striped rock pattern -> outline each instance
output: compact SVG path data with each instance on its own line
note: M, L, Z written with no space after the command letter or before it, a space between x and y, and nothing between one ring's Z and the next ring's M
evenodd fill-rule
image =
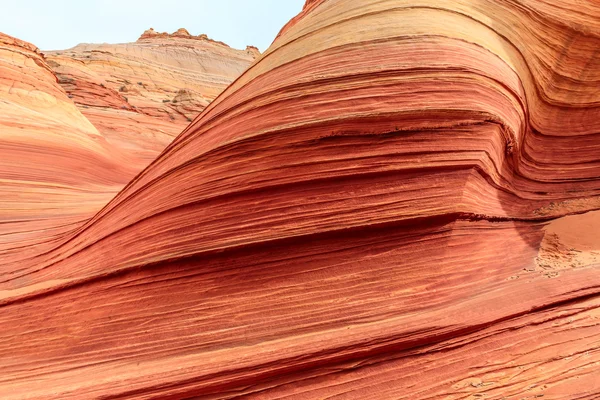
M285 26L271 47L188 126L159 156L92 219L44 253L15 261L5 257L4 270L19 270L19 279L6 277L0 285L0 366L0 393L2 398L69 398L438 399L592 399L600 396L600 240L600 91L600 5L597 1L519 0L308 0L302 12Z
M0 260L5 260L7 251L22 256L31 251L30 246L35 243L52 240L90 218L109 201L140 169L132 168L131 163L119 150L109 145L105 138L80 112L57 82L55 76L38 49L33 45L0 33ZM13 271L2 268L2 273Z
M80 45L70 50L43 54L35 46L0 33L0 97L0 152L0 260L11 259L7 253L19 259L43 252L53 247L58 238L82 225L104 206L139 172L150 163L207 104L248 66L259 53L255 49L236 50L207 38L186 36L179 31L173 34L162 34L161 38L146 38L144 34L137 43L114 45ZM129 80L136 81L134 85L116 86ZM196 95L200 90L208 97L198 100ZM122 94L127 91L129 99Z
M232 49L224 43L211 40L206 35L192 36L183 28L171 34L157 33L150 29L143 34L137 42L122 44L81 44L69 50L46 52L48 63L56 74L59 82L87 118L111 143L146 160L146 165L156 157L209 103L250 65L259 54L258 50L250 46L245 50Z

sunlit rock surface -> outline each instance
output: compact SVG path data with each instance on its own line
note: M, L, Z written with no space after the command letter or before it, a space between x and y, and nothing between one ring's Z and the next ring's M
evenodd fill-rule
M16 261L5 258L3 271L20 271L19 279L5 272L1 288L0 394L5 398L128 398L453 399L500 398L589 399L600 397L600 274L598 237L600 200L600 4L594 1L422 0L310 0L300 14L286 25L272 46L161 153L159 157L85 225L43 253Z
M204 37L182 38L176 33L159 38L142 38L136 43L117 45L80 45L68 51L43 53L33 45L0 33L0 248L0 261L16 260L46 251L66 232L73 232L103 207L139 172L151 162L196 115L260 54L254 50L237 50ZM10 270L10 276L21 276L17 272Z
M6 252L11 252L21 257L33 251L31 244L53 240L65 232L71 231L103 207L140 169L131 165L135 161L124 157L120 151L109 144L104 136L83 116L58 83L51 69L35 46L0 33L0 260L7 262ZM18 276L18 268L7 270L1 266L2 273L10 273L3 278Z
M211 40L206 35L192 36L184 29L180 29L172 34L158 33L151 29L143 34L137 42L122 44L81 44L69 50L46 52L48 63L56 74L59 82L89 121L111 142L150 161L156 157L192 119L196 117L211 101L249 66L259 54L258 50L250 46L245 50L232 49L224 43Z

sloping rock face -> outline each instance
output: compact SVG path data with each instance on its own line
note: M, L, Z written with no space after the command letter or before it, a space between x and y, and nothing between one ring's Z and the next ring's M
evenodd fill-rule
M184 29L180 29L172 34L158 33L151 29L143 34L137 42L122 44L82 44L68 50L47 52L45 55L59 82L89 121L113 144L146 159L149 163L226 87L245 70L260 54L256 49L249 46L246 50L235 50L221 42L211 40L206 35L192 36Z
M574 3L550 0L462 0L443 2L428 0L310 0L255 64L221 94L160 156L81 229L45 253L3 267L20 270L24 278L2 281L1 395L6 398L323 398L432 399L507 398L590 399L600 397L600 276L598 230L600 203L600 56L600 4L591 0Z
M105 205L142 167L135 168L136 161L125 157L119 150L111 147L104 137L80 112L57 82L51 69L35 46L0 33L0 260L6 260L6 252L16 253L19 257L31 252L30 244L54 239L80 225ZM3 279L11 279L17 276L16 270L7 271L2 268Z
M178 33L157 39L142 39L134 44L112 45L81 45L68 51L43 54L34 45L0 34L0 100L0 261L19 259L43 252L52 247L67 232L73 232L102 208L139 172L150 163L207 104L248 66L259 53L253 50L239 51L204 37L183 38ZM130 80L136 83L117 86Z

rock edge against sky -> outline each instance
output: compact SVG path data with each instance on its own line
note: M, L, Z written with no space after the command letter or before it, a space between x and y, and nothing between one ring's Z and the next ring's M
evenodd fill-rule
M270 48L260 55L251 47L241 51L182 29L170 35L147 31L138 42L124 45L85 45L43 55L32 45L7 36L0 36L0 339L0 397L8 399L90 398L421 399L592 399L600 396L600 118L600 5L597 1L483 0L308 0L302 12L284 27Z

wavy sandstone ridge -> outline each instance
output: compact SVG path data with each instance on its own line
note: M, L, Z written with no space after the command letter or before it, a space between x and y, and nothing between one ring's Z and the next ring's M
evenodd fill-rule
M213 41L204 35L192 36L183 28L172 34L159 34L150 29L143 34L137 42L121 44L81 44L71 49L45 53L49 64L57 75L59 82L83 113L92 123L113 144L150 162L228 85L244 71L260 54L256 48L250 46L245 50L232 49L224 43Z
M35 46L0 33L0 127L0 148L2 156L0 160L0 261L16 260L42 253L55 246L57 240L83 224L104 206L140 171L149 164L202 109L258 56L258 51L250 49L244 51L232 49L223 44L215 45L210 39L202 37L192 41L176 33L159 39L143 40L131 44L111 45L81 45L67 51L42 54ZM14 276L18 270L7 270ZM120 85L131 80L137 83Z
M38 49L33 45L0 33L0 257L1 261L6 252L15 252L22 255L31 251L30 244L49 240L79 225L98 211L138 172L122 154L107 143L106 139L81 113L58 84L55 76Z
M600 4L586 0L573 5L555 0L459 0L451 2L428 0L310 0L263 55L196 118L161 155L82 228L45 253L12 263L8 258L5 269L19 269L19 279L6 275L2 284L1 397L60 398L312 398L443 399L498 398L591 399L600 396L600 275L599 271L600 149Z

